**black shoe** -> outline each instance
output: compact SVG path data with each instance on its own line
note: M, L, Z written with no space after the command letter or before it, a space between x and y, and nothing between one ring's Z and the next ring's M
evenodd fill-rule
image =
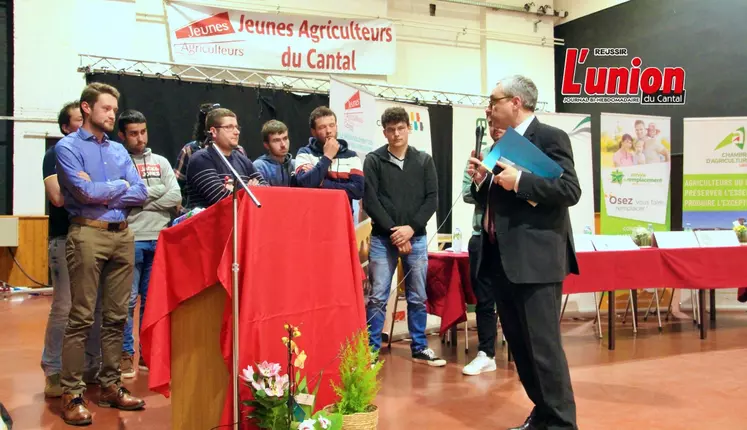
M508 429L509 430L545 430L547 427L539 423L535 413L534 408L529 416L521 426Z
M429 348L427 348L411 355L414 362L426 364L430 366L437 367L442 367L447 364L445 360L441 358L436 356L434 352Z

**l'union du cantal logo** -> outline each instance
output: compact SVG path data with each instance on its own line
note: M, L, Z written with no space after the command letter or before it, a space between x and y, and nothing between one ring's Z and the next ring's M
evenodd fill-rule
M713 150L717 150L733 144L741 150L745 149L744 148L745 140L745 127L741 127L736 130L725 137Z

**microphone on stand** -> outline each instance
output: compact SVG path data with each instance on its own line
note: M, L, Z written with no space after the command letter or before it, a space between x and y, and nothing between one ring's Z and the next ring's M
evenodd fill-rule
M258 208L262 206L255 196L250 190L243 180L223 154L217 147L217 145L213 143L213 144L207 146L210 148L217 154L225 165L225 166L229 168L235 179L234 184L234 192L238 191L236 182L238 182L241 186L247 193L252 200Z
M244 189L258 208L262 207L260 203L215 143L209 145L233 174L233 189L232 193L233 207L232 222L233 220L232 241L232 287L231 291L232 313L232 391L233 397L232 401L233 423L234 430L238 430L241 422L239 415L239 407L241 403L239 392L239 364L240 356L239 319L240 306L239 305L240 295L239 284L239 273L240 267L238 257L238 201L237 194L239 190L238 183Z

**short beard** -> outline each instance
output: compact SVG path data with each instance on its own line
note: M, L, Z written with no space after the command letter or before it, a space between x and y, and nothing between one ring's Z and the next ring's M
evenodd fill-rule
M111 128L107 129L107 127L102 120L102 122L95 121L91 118L91 126L96 128L103 132L108 133L112 132L113 130L113 125Z

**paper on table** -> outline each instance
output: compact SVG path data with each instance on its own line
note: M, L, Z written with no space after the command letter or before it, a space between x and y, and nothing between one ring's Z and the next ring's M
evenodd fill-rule
M740 244L736 235L733 230L697 230L695 234L701 247L731 247L733 246L738 247Z
M574 234L573 237L574 243L574 247L576 252L591 252L596 251L592 240L593 236L588 234Z
M658 231L653 234L656 246L661 249L695 248L701 247L693 231Z
M640 248L633 242L632 237L625 235L594 235L592 239L594 246L597 251L614 251L637 250Z

